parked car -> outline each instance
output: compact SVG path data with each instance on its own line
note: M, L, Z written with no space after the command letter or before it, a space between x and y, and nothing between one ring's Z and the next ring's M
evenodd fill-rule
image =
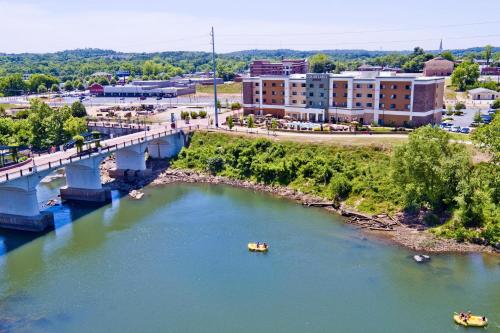
M162 100L162 98L163 97L160 96L156 97L156 100Z
M144 96L140 96L140 98L138 99L142 100L146 100L146 97Z
M449 131L456 133L459 133L461 130L460 126L454 126L450 128Z
M473 127L477 127L481 124L477 122L476 122L472 122L470 126Z
M481 116L483 123L488 124L492 121L492 116L490 115L481 115Z
M464 134L468 134L470 132L470 128L466 127L462 127L460 131L460 132Z

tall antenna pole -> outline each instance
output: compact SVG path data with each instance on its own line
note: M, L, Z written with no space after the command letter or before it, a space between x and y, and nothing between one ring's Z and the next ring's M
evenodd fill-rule
M218 121L217 91L216 69L215 49L214 34L214 30L213 26L211 30L212 44L212 50L213 70L213 78L214 82L213 83L214 88L214 92L215 122L215 126L217 127L219 126Z

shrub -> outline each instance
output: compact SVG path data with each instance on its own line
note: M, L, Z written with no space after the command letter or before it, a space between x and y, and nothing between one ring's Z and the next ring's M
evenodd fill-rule
M205 119L207 115L207 112L203 110L199 111L199 114L198 114L200 118Z
M466 108L465 104L461 102L457 102L455 105L455 110L458 111L459 111Z
M242 106L241 105L239 102L236 102L232 103L230 107L232 111L233 110L237 110L241 109Z
M350 182L344 174L338 173L336 175L331 178L329 186L331 196L334 198L344 199L348 196L351 191L352 187Z
M494 109L499 109L500 107L500 99L496 99L491 105L491 108Z
M181 111L180 115L182 120L185 120L188 116L189 118L189 112L185 111Z
M194 111L192 111L191 110L190 115L192 119L197 119L198 117L198 113Z
M222 158L218 156L214 157L212 157L207 159L206 162L206 169L213 175L214 175L220 172L224 169L224 162Z

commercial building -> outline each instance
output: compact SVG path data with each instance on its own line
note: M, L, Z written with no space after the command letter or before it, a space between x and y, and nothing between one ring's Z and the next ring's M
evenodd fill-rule
M500 92L484 88L477 88L468 91L469 98L472 100L494 100L500 98Z
M272 62L265 60L254 60L250 65L250 76L273 75L281 75L300 74L304 74L308 72L308 64L307 59L287 59L280 62Z
M319 122L326 122L357 121L364 124L375 122L380 124L402 126L411 124L415 126L440 122L443 107L444 79L440 77L425 77L418 73L400 74L393 72L361 72L357 71L338 74L296 74L288 76L278 76L268 75L243 78L243 105L245 114L265 115L269 114L281 118L285 117L296 120Z
M424 63L424 76L447 76L451 75L454 69L454 62L440 57L436 57L436 58L429 60Z

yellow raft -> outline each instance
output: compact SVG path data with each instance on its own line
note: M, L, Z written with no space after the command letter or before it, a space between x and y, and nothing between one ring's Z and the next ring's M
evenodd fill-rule
M267 252L269 248L269 246L264 246L264 244L259 244L259 246L257 246L257 243L248 243L248 249L249 251L258 252Z
M467 321L465 321L461 319L459 314L455 313L453 317L455 323L468 327L482 327L486 326L488 323L488 321L486 317L484 321L482 316L477 316L471 315Z

